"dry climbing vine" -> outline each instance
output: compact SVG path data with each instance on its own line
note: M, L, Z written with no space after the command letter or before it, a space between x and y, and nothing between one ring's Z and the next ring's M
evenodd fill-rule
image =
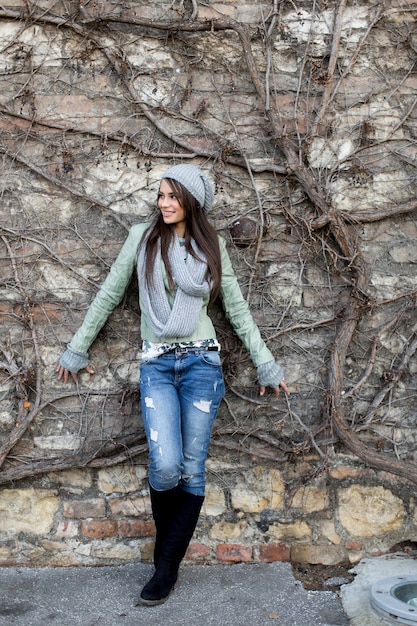
M202 3L25 2L18 8L0 5L2 83L0 152L3 160L1 239L1 409L0 484L70 467L99 467L145 457L145 438L137 418L138 402L134 372L140 336L134 284L103 330L91 353L98 373L93 382L83 377L78 388L61 388L54 379L55 360L81 320L131 224L150 215L157 172L171 161L192 160L211 170L216 186L215 224L228 239L237 272L263 334L285 367L292 394L288 402L259 399L250 362L216 306L214 312L223 349L228 390L213 437L213 448L275 462L309 455L325 468L328 452L341 445L367 464L417 482L415 427L415 354L417 346L415 314L414 243L415 229L416 97L412 85L416 59L415 9L407 2L362 2L360 7L348 0L289 2L275 0L252 7L257 21L223 16Z

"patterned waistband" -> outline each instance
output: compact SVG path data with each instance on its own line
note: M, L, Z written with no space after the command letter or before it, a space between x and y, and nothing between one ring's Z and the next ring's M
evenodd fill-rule
M155 343L144 340L142 346L141 357L147 359L156 358L164 354L175 352L183 352L200 350L201 351L215 351L220 352L221 347L217 339L205 339L189 342L159 343Z

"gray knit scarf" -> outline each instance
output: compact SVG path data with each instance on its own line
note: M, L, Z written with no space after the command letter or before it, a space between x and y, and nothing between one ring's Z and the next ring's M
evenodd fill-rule
M203 296L209 293L211 287L205 278L207 267L207 261L193 239L192 242L193 250L202 261L199 261L190 254L184 259L185 248L181 245L179 239L175 236L169 248L168 254L173 276L177 289L172 307L169 303L164 283L162 270L163 264L159 242L153 270L153 281L151 285L147 279L145 268L145 253L147 237L140 246L137 265L139 286L146 316L155 335L159 337L176 338L187 337L193 334L198 325Z

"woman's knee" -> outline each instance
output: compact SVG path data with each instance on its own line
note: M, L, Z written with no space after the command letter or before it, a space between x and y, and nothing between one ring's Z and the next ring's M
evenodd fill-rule
M182 488L186 491L188 491L197 495L205 495L206 477L206 472L204 464L188 463L190 464L185 463L182 472L181 480Z
M149 472L149 480L152 487L156 490L167 490L176 487L180 481L181 477L181 469L179 465L175 464L162 464L160 463L156 466L151 464Z

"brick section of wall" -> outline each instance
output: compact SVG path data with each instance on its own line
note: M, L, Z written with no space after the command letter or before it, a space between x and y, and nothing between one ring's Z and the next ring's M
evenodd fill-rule
M153 521L139 520L128 520L124 519L120 521L119 528L120 535L123 537L153 537L155 533L155 525Z
M221 562L248 562L252 561L253 555L253 551L251 547L243 545L237 544L219 544L216 549L216 553L217 559Z
M102 520L100 521L88 521L82 522L81 527L81 531L84 536L88 538L97 539L102 539L116 536L118 531L118 523L114 520Z
M288 487L281 492L281 484L291 485L284 477L282 484L275 470L271 476L274 481L268 479L268 468L260 466L252 469L253 480L262 478L262 490L271 484L280 491L276 510L270 508L271 497L264 497L263 509L253 497L253 486L246 491L237 487L234 493L239 508L224 510L225 495L219 484L207 483L207 505L186 554L185 561L192 563L224 563L289 561L328 565L349 561L354 564L367 554L382 554L401 541L405 533L408 537L417 523L416 503L410 494L410 501L403 501L404 493L403 487L383 474L379 476L380 483L386 479L384 488L379 484L373 487L366 484L367 474L359 466L328 467L332 477L325 491L321 481L295 490ZM67 478L74 484L84 482L88 490L89 498L64 499L59 510L55 490L39 490L30 494L23 490L3 490L0 494L0 510L4 527L9 529L7 536L13 537L13 528L22 528L25 534L10 541L0 539L0 565L45 565L45 555L38 552L37 546L40 536L47 543L49 561L57 565L80 565L91 562L92 546L96 563L115 564L131 559L152 560L155 529L151 514L146 475L139 482L139 495L133 493L125 497L97 493L97 497L91 497L94 481L86 481L85 477L72 472ZM38 518L44 520L43 526L32 525L30 532L24 518L21 523L11 504L28 502L27 496L31 496ZM363 501L379 503L382 499L389 504L389 510L381 511L377 506L363 507ZM101 469L101 485L108 490L113 473L107 480ZM232 512L240 522L217 521ZM51 531L45 536L45 521ZM371 534L374 526L379 530L377 535ZM22 540L24 544L24 556L20 553ZM118 470L122 477L127 466ZM294 502L294 508L287 507L289 502Z
M185 556L185 560L195 562L207 561L211 561L212 548L204 544L191 542L188 548Z
M270 544L259 546L259 561L264 562L286 561L290 561L290 547L287 545L279 543L270 543Z

